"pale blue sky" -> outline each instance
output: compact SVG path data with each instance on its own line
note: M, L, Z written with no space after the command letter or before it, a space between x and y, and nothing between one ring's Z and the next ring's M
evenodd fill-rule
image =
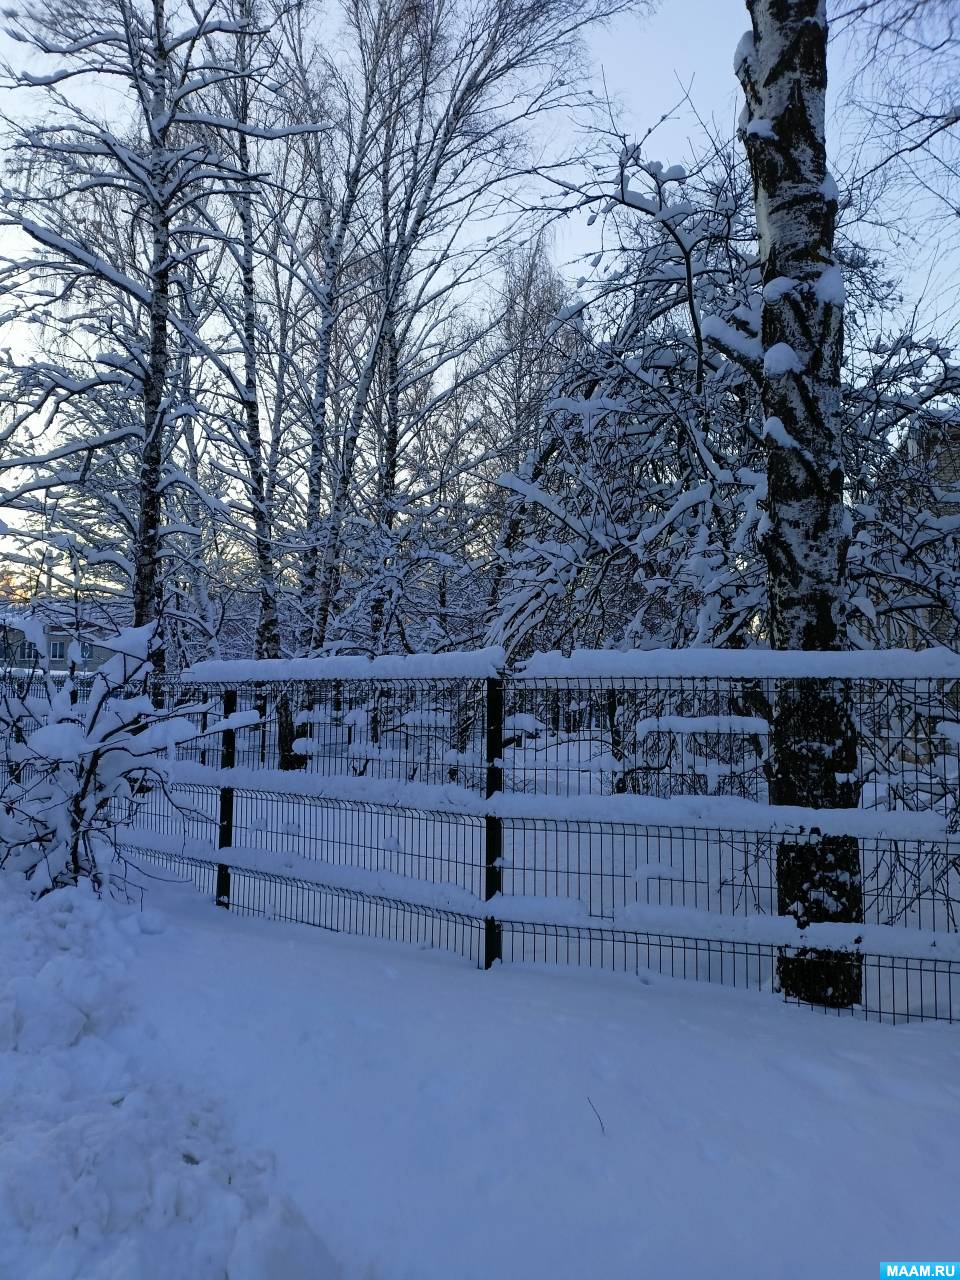
M733 66L734 49L750 22L743 0L661 0L655 12L625 14L590 36L591 80L599 97L605 89L614 103L614 124L630 139L642 137L653 124L658 127L644 148L646 156L668 164L685 162L693 151L703 148L703 134L694 111L707 121L714 120L721 135L733 136L741 101ZM553 253L560 265L597 252L600 227L589 228L586 213L567 217L553 227ZM657 125L658 120L680 103L687 91L692 103L681 106L671 118Z
M738 86L733 70L734 51L742 33L750 26L744 0L663 0L653 16L625 15L590 39L596 67L604 72L608 89L622 104L624 124L641 134L689 88L698 111L707 118L714 114L720 123L732 129L739 107ZM688 149L688 139L697 135L697 125L688 109L658 129L659 143L651 142L651 150L663 150L662 160L679 161Z
M660 0L654 11L625 14L590 36L591 78L599 97L605 87L616 103L615 122L629 137L640 137L689 90L694 108L705 120L714 120L720 136L732 136L742 99L733 69L734 49L750 22L744 0ZM896 253L897 265L907 276L909 294L927 293L931 307L955 312L958 264L953 244L945 254L933 240L940 233L927 225L922 210L916 207L908 217L919 242L914 250L902 243ZM689 104L658 128L645 147L648 157L681 164L702 144L702 131ZM568 217L554 227L554 254L560 264L597 251L600 228L586 226L586 214ZM853 61L841 40L830 44L830 75L834 98L849 78ZM840 149L840 130L850 118L841 109L828 121L828 142L835 157ZM0 55L22 55L22 51L0 33ZM565 125L557 123L550 130L563 149ZM10 94L0 94L0 107L8 109L14 105ZM0 245L10 245L9 236L0 232ZM337 0L328 0L332 11Z

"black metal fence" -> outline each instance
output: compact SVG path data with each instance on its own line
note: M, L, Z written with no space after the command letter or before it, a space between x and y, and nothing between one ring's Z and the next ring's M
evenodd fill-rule
M485 900L491 870L497 873L497 892L504 898L534 898L583 905L585 917L610 922L634 906L681 908L739 918L777 915L776 833L761 830L544 817L504 817L376 803L243 787L177 784L135 798L117 812L121 840L153 838L159 850L194 853L216 861L221 851L256 859L260 867L308 870L308 863L347 868L459 890ZM954 933L960 928L960 837L941 840L874 836L859 838L865 924ZM499 859L491 869L491 829L496 832ZM799 841L815 841L815 833L798 834Z
M119 848L147 874L181 874L223 905L244 913L444 947L487 968L497 960L647 971L775 991L778 956L796 949L762 937L762 918L777 914L776 847L782 830L765 828L766 777L777 680L688 676L635 679L533 679L509 676L484 679L361 679L223 684L163 680L157 696L197 724L198 738L178 748L167 786L154 785L117 810ZM960 750L960 680L927 678L844 681L859 732L862 808L856 812L866 924L890 927L888 946L864 943L862 1014L873 1017L960 1019L960 950L951 951L960 918L960 834L956 833ZM755 802L721 820L698 817L689 801L707 797ZM904 955L904 929L939 935L942 954ZM753 922L750 938L730 937L729 920ZM670 806L634 802L636 797L683 802ZM796 838L817 839L814 823Z

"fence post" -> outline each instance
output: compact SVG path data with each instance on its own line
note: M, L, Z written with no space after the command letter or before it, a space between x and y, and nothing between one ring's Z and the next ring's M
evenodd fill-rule
M220 788L219 809L219 826L218 849L230 848L233 843L234 789L228 785ZM215 898L217 906L229 908L230 896L230 871L226 864L218 863L217 870ZM225 769L234 769L236 760L236 734L234 729L225 729L222 734L220 768ZM226 689L223 694L223 715L225 719L237 711L237 689Z
M492 677L485 681L486 758L485 798L490 799L503 791L502 757L504 733L504 683L502 677ZM484 901L489 902L502 889L502 873L500 864L503 848L503 830L501 818L488 813L485 817L485 857L483 891ZM496 959L502 959L502 929L494 917L487 916L485 922L484 968L489 969Z

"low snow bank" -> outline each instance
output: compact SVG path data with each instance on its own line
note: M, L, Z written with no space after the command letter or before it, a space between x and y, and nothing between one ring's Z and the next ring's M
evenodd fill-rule
M328 1254L291 1201L273 1192L273 1158L234 1147L223 1112L198 1084L184 1087L169 1071L163 1054L149 1048L157 1034L133 999L126 975L145 937L163 928L158 916L99 901L88 888L61 889L34 903L20 878L0 871L0 1276L37 1280L259 1280L327 1280L337 1274Z
M505 651L498 646L480 650L406 655L386 655L373 658L358 656L220 661L210 660L198 662L183 672L181 678L184 682L207 683L224 683L343 679L419 679L484 678L498 676L506 662Z

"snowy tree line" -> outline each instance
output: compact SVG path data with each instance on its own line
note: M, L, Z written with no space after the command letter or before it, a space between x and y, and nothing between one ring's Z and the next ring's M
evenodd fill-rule
M349 1L336 10L232 0L208 4L57 2L25 8L5 22L21 57L5 69L21 109L6 120L4 315L12 344L2 372L3 501L28 560L42 544L57 556L59 585L127 599L135 626L162 618L166 667L236 649L224 621L240 615L247 652L264 657L342 650L377 653L462 648L495 639L515 652L575 645L748 645L771 640L770 548L790 513L769 485L792 456L784 416L762 407L779 371L760 314L790 303L784 275L763 279L752 178L766 118L751 98L738 143L705 131L699 153L682 168L652 159L655 135L640 144L596 132L584 155L543 142L561 119L586 109L592 92L582 64L582 32L620 8L619 0ZM840 383L835 418L843 501L822 508L851 580L825 646L943 642L957 622L959 552L951 469L960 376L944 333L903 312L894 267L871 232L879 158L897 163L879 104L860 103L858 119L873 121L869 161L826 196L837 228L835 259L819 286ZM589 211L598 248L576 286L549 260L550 221ZM910 175L896 169L896 190L918 177L920 157L954 139L956 123L930 99L911 109ZM899 49L911 6L868 4L842 18ZM793 568L819 555L815 533ZM948 5L944 49L956 49Z

